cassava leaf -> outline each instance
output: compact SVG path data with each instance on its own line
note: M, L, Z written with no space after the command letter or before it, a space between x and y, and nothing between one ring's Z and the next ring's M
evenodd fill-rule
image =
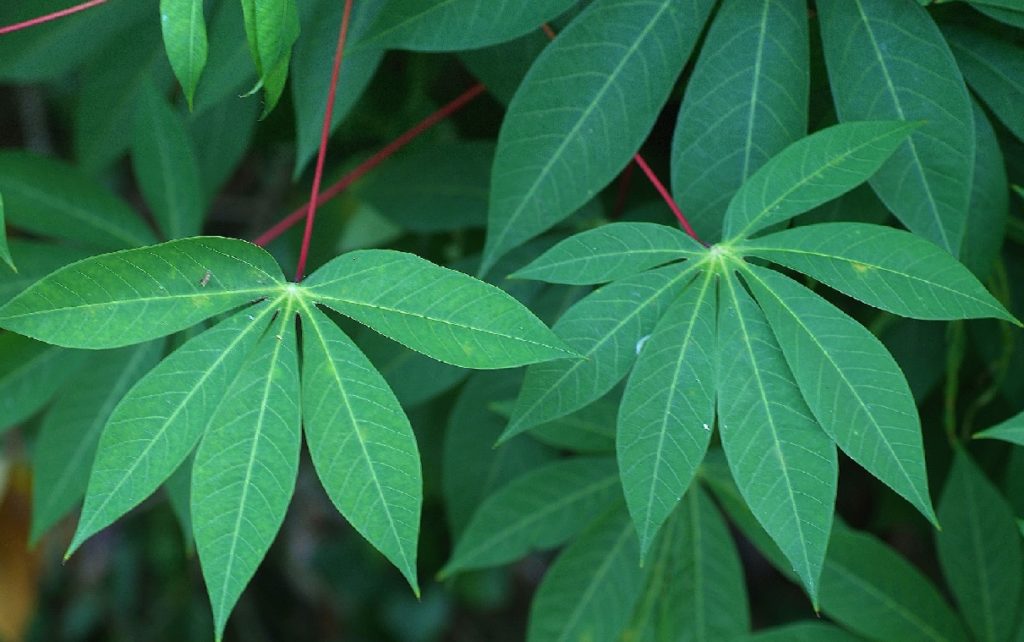
M782 222L848 192L871 176L918 125L891 121L869 121L836 125L815 133L789 146L762 166L734 195L725 213L724 234L726 238L743 238L769 226Z
M527 369L522 389L513 410L509 425L502 437L503 441L525 430L568 414L602 397L624 377L640 352L643 338L651 333L664 312L692 278L696 268L685 264L666 266L612 283L592 293L572 306L553 326L554 330L580 357L573 359L561 359L535 365Z
M470 371L437 361L405 347L367 328L363 328L361 332L353 334L353 340L383 377L402 406L407 407L417 406L433 399L458 385L469 375Z
M251 56L255 64L264 94L263 118L267 116L274 108L283 90L287 77L292 48L299 35L300 25L297 7L295 0L241 0L245 30Z
M312 300L328 306L417 351L443 362L470 368L503 368L537 362L573 354L544 324L513 298L499 289L456 271L441 267L414 255L391 250L361 250L348 253L329 262L303 282Z
M212 608L217 640L221 640L229 614L268 550L283 520L293 492L298 471L301 436L300 385L294 312L290 301L284 304L270 330L261 337L248 359L241 367L209 422L209 428L197 449L193 467L191 507L196 545Z
M735 638L733 642L861 642L862 638L856 636L834 625L821 622L808 621L789 624L762 630L744 637Z
M5 151L0 154L0 191L4 195L6 220L11 226L41 235L59 238L101 249L118 249L140 246L156 242L155 236L136 214L122 201L74 167L59 161L18 151Z
M702 239L718 241L722 232L722 221L730 196L767 160L804 135L807 129L809 77L808 28L805 3L799 0L725 0L717 12L687 87L674 134L672 156L672 182L675 198L686 206L688 218Z
M616 444L620 474L627 504L638 534L641 557L645 556L659 530L686 491L708 446L715 414L715 307L716 281L712 272L699 278L667 311L643 346L628 381L619 411Z
M41 278L67 264L88 257L92 252L83 249L54 243L17 239L10 240L9 247L12 258L19 270L15 272L11 267L0 264L0 305L4 304L27 287Z
M621 496L615 462L610 458L579 458L556 461L537 468L510 482L485 499L474 514L456 545L451 557L439 574L443 578L468 570L497 566L516 560L532 551L553 548L563 543L577 533Z
M239 312L188 341L161 362L133 386L114 409L103 430L90 476L81 518L67 554L71 555L88 538L117 519L152 494L183 462L212 423L214 414L242 366L267 328L276 305L263 303Z
M85 370L72 379L65 391L44 416L35 447L32 467L34 477L31 538L35 542L50 528L66 515L83 497L102 430L115 406L134 383L157 363L162 355L164 341L154 341L136 346L92 355Z
M56 345L94 349L124 346L167 335L258 298L272 295L282 287L284 278L274 259L262 249L244 241L215 237L199 237L168 242L150 247L121 251L89 258L62 268L31 286L0 309L0 326Z
M303 306L301 313L303 324L303 347L302 398L304 429L311 457L324 488L334 504L356 530L387 557L404 575L418 595L419 591L416 570L417 545L423 491L419 452L409 421L384 379L356 346L328 317L313 306Z
M205 18L203 10L203 0L160 0L160 12L162 33L168 59L183 90L190 109L192 109L195 93L207 59L208 47Z
M1018 106L1024 101L1024 48L992 32L963 24L950 24L943 27L944 35L969 85L1018 139L1024 140L1024 116Z
M543 443L559 449L580 453L604 454L615 451L615 421L619 405L619 395L613 393L568 415L533 428L529 432L530 436ZM511 413L512 403L508 403L506 417Z
M742 246L743 251L801 272L867 304L910 318L939 320L991 317L1014 321L1013 317L967 269L941 248L911 233L882 226L857 223L824 223L794 228L756 239Z
M203 203L209 204L235 172L248 150L259 113L256 101L231 101L222 102L200 113L193 113L188 123L189 137L194 141L202 141L202 145L195 146L196 162L199 168Z
M69 350L46 344L13 333L0 333L0 433L28 418L44 406L70 377L74 375L87 362L88 352Z
M1019 445L1024 447L1024 412L1017 415L999 424L974 435L975 438L992 439L996 439Z
M818 4L822 41L836 109L840 122L872 119L920 120L924 123L905 140L871 180L871 185L888 207L908 228L957 255L965 226L974 161L974 132L969 95L948 46L927 11L913 2L884 0L824 0Z
M634 275L664 263L698 256L704 252L698 243L683 232L667 226L651 223L622 223L609 224L574 235L562 241L511 275L510 278L532 279L552 283L583 285L605 283Z
M563 551L549 569L537 590L530 610L527 642L560 642L566 640L586 640L590 642L614 642L627 624L643 584L644 574L636 562L639 553L634 529L622 507L616 506L589 527L576 541Z
M764 314L731 272L720 289L717 348L717 371L724 374L717 381L717 396L719 428L728 463L741 493L759 522L783 552L813 601L817 604L820 576L832 526L838 471L838 463L834 443L821 429L802 398L794 378Z
M937 522L929 496L920 424L914 400L904 376L890 354L875 336L846 314L806 288L785 276L757 266L747 265L744 274L776 336L803 397L821 426L844 452L912 504L930 521Z
M958 449L939 504L938 513L944 528L935 534L937 552L943 572L968 626L978 641L991 642L1009 639L1019 617L1018 607L1021 590L1022 571L1021 540L1013 511L1000 492L962 449Z
M646 138L699 35L713 2L708 0L597 0L570 24L536 60L513 99L501 127L492 176L488 231L481 273L486 273L505 252L553 226L589 200L618 173Z
M1004 240L1009 212L1009 191L1006 166L999 142L987 115L976 100L972 100L976 138L975 163L968 222L961 247L959 259L983 282L992 271Z
M359 47L398 49L421 51L455 51L482 47L514 39L557 17L575 4L575 0L532 0L528 2L513 0L500 0L496 3L477 0L391 0L361 42Z
M4 205L2 193L0 193L0 260L3 260L13 271L18 272L11 255L8 243L5 220L4 209Z
M183 119L150 83L144 83L138 98L131 158L135 177L150 209L166 237L172 239L194 236L201 231L203 211L201 183L196 153Z

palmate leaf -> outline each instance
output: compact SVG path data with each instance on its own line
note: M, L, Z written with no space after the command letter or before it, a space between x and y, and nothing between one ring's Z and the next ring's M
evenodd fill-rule
M87 361L88 353L76 350L69 350L46 344L19 335L8 333L0 333L0 433L28 418L44 406L70 377L74 375Z
M718 324L717 357L719 377L717 393L719 427L725 452L736 483L754 515L786 556L815 603L818 596L818 583L832 525L838 473L838 463L834 444L817 423L801 397L800 391L764 315L731 272L721 285Z
M536 280L552 283L576 285L600 284L631 276L662 264L685 258L693 258L703 253L703 248L686 234L672 227L651 223L623 223L609 224L574 235L562 241L514 273L509 277Z
M501 128L492 176L489 222L481 274L489 271L497 259L516 246L546 230L587 202L623 168L648 134L699 35L713 2L709 0L597 0L579 15L537 59L513 98Z
M969 96L952 54L927 10L908 0L824 0L818 3L823 46L837 114L841 122L871 119L921 120L925 122L901 145L870 183L887 206L908 228L957 255L965 228L974 160L974 131Z
M168 59L183 90L190 109L192 109L195 93L207 59L208 46L205 17L203 11L203 0L160 0L161 29Z
M722 236L722 219L731 196L765 161L802 136L807 131L809 78L808 27L805 4L799 0L726 0L721 6L709 30L681 106L673 140L672 165L673 192L679 202L686 205L689 220L702 239L715 241Z
M900 369L886 349L867 329L820 297L786 276L749 264L743 272L776 336L804 399L821 426L844 452L912 504L930 521L937 523L928 490L920 423L912 394Z
M92 257L60 269L31 286L0 309L0 326L59 346L96 349L123 346L160 337L188 327L211 316L279 291L285 279L274 259L262 249L244 241L214 237L198 237Z
M869 179L918 125L913 123L889 121L868 121L837 125L815 133L794 143L767 162L735 193L725 213L724 234L726 239L743 238L772 225L783 222L841 195Z
M210 421L209 429L199 445L193 466L191 506L196 545L212 606L217 640L221 640L228 615L269 548L283 520L293 492L298 471L300 442L300 382L294 311L289 300L282 307L269 332L262 336L249 358L241 368Z
M418 595L419 590L416 572L416 554L422 498L420 459L412 429L399 403L383 378L350 339L325 315L313 306L303 305L301 312L303 324L303 348L302 397L304 428L311 456L322 483L333 503L352 525L399 568Z
M515 0L500 0L496 2L483 2L479 0L391 0L361 42L360 47L404 49L419 51L454 51L484 47L516 38L559 16L575 4L575 0L533 0L526 2Z
M717 278L711 272L701 277L669 308L644 345L629 378L618 414L617 453L625 498L638 533L641 556L645 556L659 529L682 497L707 449L715 416L715 299Z
M1016 321L967 269L941 248L910 233L883 226L857 223L824 223L793 228L745 243L742 250L806 274L867 304L907 317L921 319L955 319L993 317Z
M1022 571L1021 538L1012 508L964 450L958 450L939 504L939 516L945 528L935 534L937 552L944 574L966 622L977 640L992 642L1008 639L1019 618L1018 608L1021 589Z
M473 516L457 543L450 559L438 575L442 578L467 570L491 567L514 561L532 551L557 547L577 533L621 496L614 460L610 458L590 458L580 457L553 462L537 468L510 482L485 499Z
M502 441L532 427L566 415L602 397L625 376L642 348L641 340L652 331L664 312L692 278L696 269L690 264L666 266L612 283L592 293L575 304L555 323L553 330L581 356L575 359L560 359L532 366L528 369L508 427L502 437Z
M505 292L462 273L438 266L414 255L390 250L363 250L350 252L327 263L303 283L311 299L332 308L417 351L443 362L469 368L498 368L515 366L568 356L574 354L541 321Z
M636 563L638 548L635 532L622 505L616 505L594 523L571 545L563 551L548 570L535 595L530 610L527 642L561 642L567 640L586 640L590 642L614 642L626 626L643 585L644 573Z

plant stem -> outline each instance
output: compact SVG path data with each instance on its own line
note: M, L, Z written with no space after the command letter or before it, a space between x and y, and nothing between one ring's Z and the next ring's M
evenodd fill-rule
M348 30L353 0L346 0L344 7L334 59L319 147L310 198L306 216L306 223L300 251L295 279L296 283L302 280L308 256L319 193L331 125L336 93Z
M90 0L88 1L68 8L21 22L6 26L0 28L0 35L3 35L48 22L100 5L108 0Z
M460 110L486 90L485 86L478 83L406 131L329 187L320 194L316 202L317 206L322 205L339 194L378 165L435 125ZM301 220L305 215L309 204L307 203L292 212L253 241L256 245L265 246Z

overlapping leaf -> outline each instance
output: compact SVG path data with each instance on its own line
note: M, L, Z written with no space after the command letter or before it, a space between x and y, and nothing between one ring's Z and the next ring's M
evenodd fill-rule
M9 333L0 333L0 433L28 418L43 407L69 378L75 374L87 362L87 353L75 350L68 350Z
M1001 423L975 435L976 438L997 439L1019 445L1024 446L1024 413L1021 413Z
M969 224L965 232L959 258L982 281L990 274L999 255L1006 231L1009 208L1009 193L1006 167L998 139L988 117L977 101L973 101L976 142L975 168L969 213Z
M942 30L968 83L1018 139L1024 140L1024 116L1019 107L1024 98L1024 48L995 34L978 28L965 25L949 25Z

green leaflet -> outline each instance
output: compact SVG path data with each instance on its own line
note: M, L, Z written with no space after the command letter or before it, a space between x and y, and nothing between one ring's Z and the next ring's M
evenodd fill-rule
M302 3L299 8L302 20L302 37L296 41L291 62L292 96L295 109L295 134L296 154L293 178L298 178L318 150L324 118L324 111L331 78L330 70L332 66L344 4L333 0L318 0ZM357 43L385 5L384 0L360 0L353 3L348 34L330 127L333 133L356 104L373 77L385 53L383 49L358 47Z
M287 77L292 48L299 35L300 27L298 12L295 0L241 0L245 30L251 56L255 64L265 96L265 102L262 117L266 117L275 106L283 90Z
M203 214L202 191L198 164L192 141L181 116L149 82L143 84L138 98L131 158L135 176L144 197L165 236L172 239L194 236L200 233Z
M158 362L163 352L164 341L154 341L141 345L93 355L85 371L73 378L61 396L45 414L35 446L32 465L34 481L33 489L31 541L36 542L51 527L66 515L83 497L102 430L115 406L131 386Z
M458 540L480 503L504 485L529 471L549 462L556 456L555 452L532 439L514 440L498 448L493 447L505 424L505 419L487 407L492 400L512 397L518 388L521 377L511 371L489 371L474 374L460 392L450 414L444 438L442 460L442 489L449 528L454 538Z
M890 354L870 332L843 312L806 288L785 276L753 265L746 265L744 274L775 334L806 402L822 427L844 452L912 504L930 521L937 523L928 491L920 423L914 401L904 376Z
M11 267L0 264L0 305L4 304L27 287L44 276L69 263L88 257L92 252L81 249L53 243L18 239L10 240L9 247L13 261L18 267L17 273Z
M733 642L862 642L862 638L856 636L836 626L820 622L809 621L794 623L763 630L745 637L735 638Z
M488 232L481 272L486 273L503 254L528 239L546 230L586 203L620 171L646 138L699 35L713 2L709 0L597 0L572 22L537 58L513 99L501 127L492 177Z
M1024 13L1019 6L1011 9L985 4L979 4L985 0L975 0L976 3L972 3L973 8L985 15L993 19L1024 30ZM1014 3L1017 0L1007 0ZM1024 635L1023 629L1019 635Z
M619 405L618 395L613 393L570 414L533 428L529 432L530 436L543 443L559 449L580 453L604 454L614 452L616 430L615 421ZM513 405L509 404L509 413Z
M69 350L46 344L13 333L0 333L0 434L28 418L44 406L71 376L75 374L87 361L88 352Z
M203 141L195 149L202 190L202 202L208 205L234 173L247 153L259 113L256 101L223 101L201 113L192 113L188 123L189 137L194 141Z
M943 572L968 626L978 641L991 642L1008 640L1018 620L1022 573L1021 538L1012 509L986 476L971 460L963 449L956 451L954 462L939 503L939 517L945 528L935 533L937 551Z
M190 508L191 502L191 483L193 458L189 457L178 468L164 483L163 488L169 504L179 524L187 553L191 556L195 554L195 546Z
M965 231L959 258L983 282L990 274L999 254L1004 239L1009 211L1009 192L1006 167L1001 149L994 130L987 116L976 100L972 100L976 136L975 165L970 204L968 225Z
M997 439L1022 446L1024 446L1024 412L1017 415L999 424L974 435L974 438L991 439Z
M943 27L943 32L969 85L1013 133L1019 139L1024 140L1024 117L1019 106L1024 100L1024 50L1018 45L1001 37L996 33L965 25L953 24Z
M4 195L6 219L11 226L41 235L59 238L101 249L118 249L145 245L156 241L152 232L126 204L104 188L72 166L59 161L16 151L0 151L0 191Z
M507 107L533 62L550 42L541 29L536 29L517 39L484 48L458 52L457 56L470 72L486 86L489 94L503 106Z
M531 605L527 638L527 642L560 642L568 640L585 640L589 642L614 642L629 622L633 607L643 586L644 574L636 561L639 553L634 529L621 506L615 506L594 523L572 544L562 552L548 570L538 588Z
M304 305L301 312L303 324L303 347L302 398L304 429L310 453L323 486L334 504L356 530L397 566L419 596L416 561L423 488L419 454L414 434L402 408L383 378L357 347L328 317L313 306Z
M212 607L217 640L221 640L229 614L268 550L283 520L293 492L298 471L301 436L300 387L294 312L291 301L284 304L270 330L262 336L249 358L241 367L209 422L209 427L197 450L193 466L191 508L196 545Z
M621 496L615 462L610 458L588 458L581 457L552 462L529 472L501 487L482 502L457 542L451 557L438 576L443 578L469 570L497 566L516 560L532 551L554 548L572 537ZM639 556L634 552L632 563L636 565Z
M163 38L168 59L183 90L190 109L192 109L195 92L207 60L208 47L205 18L203 11L203 0L160 0L160 15Z
M918 125L914 123L886 121L838 124L813 134L792 144L763 165L734 195L725 214L724 235L727 239L744 238L762 229L784 221L844 194L869 178Z
M97 349L124 346L163 336L186 328L214 315L278 291L285 280L275 260L262 249L244 241L215 237L198 237L97 256L66 266L35 283L0 309L0 326L50 343L70 347Z
M239 312L188 341L161 362L131 388L113 411L103 430L90 476L85 502L75 535L68 549L68 557L90 536L110 524L153 493L183 462L206 431L213 426L212 417L247 358L266 329L276 305L263 303Z
M809 63L806 5L800 0L729 0L723 2L710 28L687 88L676 126L672 154L672 187L677 201L685 205L688 217L701 239L716 241L722 236L722 221L729 199L747 178L771 157L806 134L808 117Z
M834 444L818 425L804 401L765 316L730 272L721 286L718 323L717 358L719 377L717 388L719 429L730 469L745 500L760 523L784 553L815 604L818 598L819 579L832 526L838 471L838 464Z
M716 277L709 271L693 285L668 309L643 346L628 381L618 414L616 446L625 499L638 533L641 557L645 556L658 531L687 489L708 446L715 415Z
M243 109L238 101L259 102L246 94L257 81L244 27L243 2L227 1L216 6L210 22L208 61L195 100L193 115L198 115L213 107L226 103L235 109ZM202 153L203 145L198 151Z
M359 250L337 257L319 269L304 282L312 300L330 307L415 350L440 361L467 368L496 368L516 366L574 354L540 320L505 292L462 273L438 266L414 255L390 250Z
M992 317L1017 322L967 269L941 248L911 233L882 226L858 223L823 223L786 230L745 243L740 250L801 272L867 304L910 318L940 320Z
M566 415L602 397L625 376L639 353L638 344L652 331L664 312L690 281L696 268L687 264L666 266L612 283L590 294L572 306L553 326L554 331L581 355L575 359L561 359L535 365L527 369L522 389L515 405L509 425L502 437L502 441L532 427Z
M698 243L679 230L668 226L651 223L622 223L609 224L574 235L562 241L511 275L510 278L532 279L552 283L579 285L599 284L631 276L662 264L685 258L693 258L702 254L703 250Z
M0 260L3 260L13 271L18 272L11 256L7 238L4 211L4 205L2 193L0 193Z
M914 2L883 0L824 0L818 4L823 45L836 109L840 122L874 119L920 120L925 122L896 151L870 183L885 203L908 228L957 255L965 226L974 161L974 132L969 96L952 54L928 13Z
M867 639L883 641L896 640L912 642L966 642L967 636L957 617L933 585L919 570L877 539L865 533L859 533L837 523L833 531L821 584L821 606L826 615Z
M353 335L353 340L384 378L390 388L403 407L417 406L433 399L461 383L470 374L467 370L437 361L425 356L368 329L368 327Z
M499 0L495 2L482 2L478 0L392 0L387 4L360 43L360 47L413 50L418 51L454 51L479 48L514 39L540 27L544 23L554 19L574 5L576 0L533 0L526 2L515 0Z

